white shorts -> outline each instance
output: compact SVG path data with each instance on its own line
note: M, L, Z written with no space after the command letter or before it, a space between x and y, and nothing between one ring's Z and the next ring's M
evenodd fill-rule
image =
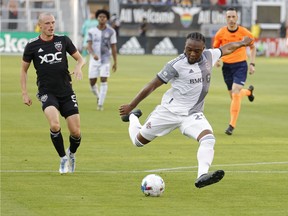
M90 59L89 66L89 72L88 77L89 79L93 78L104 77L110 77L110 63L101 64L97 62L96 64L95 61Z
M159 105L155 109L150 115L147 119L145 123L141 128L140 133L144 138L150 141L159 136L163 136L178 128L180 129L181 133L190 138L194 138L196 140L202 131L207 130L214 131L202 112L193 114L188 116L178 115L172 113L163 106Z

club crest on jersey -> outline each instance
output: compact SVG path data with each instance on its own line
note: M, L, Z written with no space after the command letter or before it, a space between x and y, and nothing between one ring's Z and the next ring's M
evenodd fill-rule
M62 50L62 46L61 41L60 42L56 42L54 43L55 47L58 51L61 51Z

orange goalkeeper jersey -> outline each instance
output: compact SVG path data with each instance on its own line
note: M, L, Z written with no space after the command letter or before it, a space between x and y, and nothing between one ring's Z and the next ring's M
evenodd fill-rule
M236 31L232 32L228 30L227 26L226 26L219 29L214 38L213 46L214 48L218 48L228 43L233 42L241 41L245 35L246 36L247 36L254 39L252 34L245 28L241 26L238 26L238 28ZM247 58L246 47L241 47L232 53L221 58L223 62L228 63L234 63L243 61L247 60ZM252 44L254 44L254 40L253 39Z

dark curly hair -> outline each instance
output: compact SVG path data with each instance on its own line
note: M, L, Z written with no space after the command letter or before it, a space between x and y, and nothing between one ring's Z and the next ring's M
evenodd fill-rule
M202 41L205 43L205 38L201 33L197 32L193 32L189 34L188 34L186 38L186 39L190 39Z
M105 14L107 18L108 21L110 19L110 15L109 11L108 11L104 9L100 9L96 11L95 15L96 19L97 19L100 14Z

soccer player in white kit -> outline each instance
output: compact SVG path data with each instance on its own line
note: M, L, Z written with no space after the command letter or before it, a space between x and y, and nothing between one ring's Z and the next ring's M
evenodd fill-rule
M209 173L208 172L214 157L214 151L215 139L212 128L208 121L203 114L204 106L204 99L208 92L211 77L212 67L221 56L227 55L239 48L250 44L253 39L246 37L241 41L230 43L216 49L205 49L205 37L197 32L188 34L186 40L184 53L172 60L168 62L155 78L144 87L129 104L121 105L119 109L121 117L124 122L130 122L129 127L129 134L132 142L136 147L141 147L148 143L159 136L163 136L178 128L187 137L196 139L199 143L197 155L198 163L198 174L195 185L198 189L218 182L223 178L225 173L222 169ZM171 88L163 95L161 104L157 106L147 119L143 126L139 123L139 118L142 114L141 110L137 109L133 110L142 100L163 84L171 83Z
M90 54L89 69L89 78L91 90L96 96L98 105L96 109L102 111L105 99L107 94L108 88L108 77L110 77L110 58L112 53L113 60L112 71L116 73L117 67L117 46L116 48L117 38L116 33L114 29L106 24L110 18L110 14L107 10L101 9L102 10L97 10L95 16L98 21L98 25L88 31L88 40L87 38L88 45L87 49ZM100 91L98 90L97 83L97 78L100 77Z

